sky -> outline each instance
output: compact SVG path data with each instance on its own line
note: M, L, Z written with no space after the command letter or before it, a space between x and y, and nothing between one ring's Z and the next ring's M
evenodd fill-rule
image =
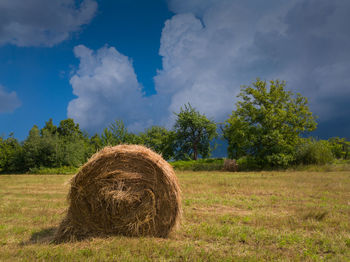
M152 125L161 125L171 129L175 118L174 112L178 112L183 105L189 103L212 120L223 122L233 111L241 85L249 85L258 77L267 81L274 79L286 80L288 90L299 93L308 98L310 109L317 117L318 129L311 134L322 139L337 136L350 138L350 29L350 0L266 0L154 0L150 1L138 0L0 0L0 135L7 137L12 131L19 140L25 139L31 127L35 124L42 128L51 117L57 126L62 119L72 118L91 135L101 130L115 120L123 120L131 132L139 132Z

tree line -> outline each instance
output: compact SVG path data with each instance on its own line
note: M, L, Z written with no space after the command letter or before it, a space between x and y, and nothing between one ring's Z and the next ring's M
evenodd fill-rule
M25 140L20 142L11 133L8 138L0 137L0 172L27 172L36 168L45 167L80 166L94 153L104 147L120 144L142 144L161 154L166 160L184 160L210 157L211 152L215 146L214 139L221 135L228 143L228 157L237 160L253 169L259 169L269 167L286 167L297 164L323 164L336 159L350 159L350 142L343 138L332 138L328 140L317 140L311 137L305 138L308 133L316 129L316 120L309 108L307 99L299 94L295 94L285 89L286 82L277 80L268 82L258 79L249 86L243 86L238 97L240 99L236 104L236 108L224 123L216 123L194 108L189 104L183 106L177 114L174 126L169 130L160 126L153 126L138 134L129 132L122 120L116 120L107 127L99 134L89 135L80 129L79 124L75 123L73 119L63 119L57 127L50 118L41 129L34 125Z

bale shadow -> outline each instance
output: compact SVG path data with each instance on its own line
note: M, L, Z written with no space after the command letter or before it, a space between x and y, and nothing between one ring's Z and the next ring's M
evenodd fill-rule
M35 232L31 235L30 239L26 241L21 243L21 246L36 244L49 244L53 243L53 238L55 233L57 229L57 227L48 227L50 228L45 228L37 232Z

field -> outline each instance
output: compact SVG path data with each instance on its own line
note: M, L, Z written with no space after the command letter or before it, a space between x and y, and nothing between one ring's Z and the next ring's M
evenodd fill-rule
M151 238L131 238L118 236L101 239L96 238L78 242L55 245L49 243L56 226L64 215L67 205L65 198L69 187L66 183L71 175L0 175L0 261L152 261L280 261L350 261L350 172L269 172L247 173L199 172L178 172L183 195L183 205L184 213L181 227L167 239Z

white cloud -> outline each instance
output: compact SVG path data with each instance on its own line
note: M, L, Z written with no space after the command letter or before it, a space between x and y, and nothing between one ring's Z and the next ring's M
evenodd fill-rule
M82 25L88 24L95 14L97 9L97 3L93 0L83 0L78 7L75 0L28 0L24 1L20 0L0 0L0 44L13 44L19 46L52 46L61 42L68 38L71 33L80 30Z
M10 92L6 92L5 88L1 85L0 86L0 113L6 113L14 111L17 108L22 104L17 96L16 92L13 91L9 93Z
M68 116L76 120L84 128L88 130L97 131L106 126L116 119L124 120L131 130L142 129L143 123L149 121L145 114L149 112L147 105L148 100L143 97L141 87L137 80L131 61L125 56L121 54L113 47L103 47L95 52L82 45L74 47L75 56L80 59L79 69L75 73L70 80L74 94L78 97L69 103L68 110Z
M271 0L267 2L259 0L244 1L238 0L170 0L169 5L175 15L165 23L161 36L160 51L163 67L154 78L157 94L149 98L142 97L142 92L130 60L112 47L105 47L95 52L83 46L76 47L75 54L80 60L80 67L71 80L76 99L69 104L68 115L74 118L84 127L91 128L103 127L111 121L119 118L127 121L129 126L137 130L141 130L151 124L160 124L170 126L174 117L173 112L189 102L201 112L218 121L226 119L233 109L241 85L248 85L258 77L268 80L278 78L287 81L287 88L310 98L312 110L324 121L335 116L350 114L350 107L344 108L350 98L349 76L350 60L350 34L347 27L350 22L350 2L346 0L303 0L289 1Z
M179 13L166 22L162 32L160 54L163 58L163 68L155 78L156 89L159 94L168 93L169 105L167 118L172 115L172 111L178 111L181 106L189 102L196 108L208 116L217 120L224 120L232 110L241 85L248 84L261 74L261 69L258 64L258 54L252 53L248 55L250 47L254 44L254 37L260 22L273 24L277 27L275 21L264 19L257 8L252 8L243 2L229 1L170 1L170 6L172 10ZM266 6L263 11L272 12L277 9L269 10Z

